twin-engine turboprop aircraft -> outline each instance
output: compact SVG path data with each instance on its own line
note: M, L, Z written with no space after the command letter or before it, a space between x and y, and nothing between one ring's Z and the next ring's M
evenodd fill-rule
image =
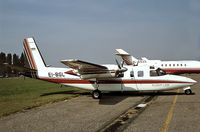
M128 66L129 65L139 66L146 65L153 66L162 68L162 69L168 73L172 74L176 74L193 73L200 73L200 61L189 60L179 61L168 61L154 60L150 60L144 57L141 58L143 59L138 59L134 57L122 49L116 49L117 53L115 54L121 56L122 58Z
M101 65L90 63L84 61L73 59L60 61L68 67L64 68L58 68L46 66L46 65L36 44L34 38L25 38L24 41L24 53L27 59L29 66L31 70L29 76L42 80L56 83L69 86L72 86L84 89L92 90L92 96L96 99L101 98L101 91L160 91L176 89L183 88L186 94L191 94L192 92L190 86L195 84L196 81L186 77L173 75L168 75L162 70L160 68L156 69L152 67L146 66L135 66L131 65L129 66L125 66L121 65L116 61L117 65L110 64L108 65Z

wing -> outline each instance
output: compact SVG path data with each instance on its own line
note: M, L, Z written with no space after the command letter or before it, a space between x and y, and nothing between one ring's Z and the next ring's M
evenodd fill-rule
M100 65L96 64L83 61L74 59L70 60L62 60L61 63L62 63L69 67L73 69L78 70L78 73L82 76L80 77L84 79L99 78L109 78L114 77L114 72L109 70L107 67Z
M93 73L97 73L101 72L106 73L108 70L108 68L104 66L96 64L83 61L79 60L75 60L73 59L71 60L62 60L61 62L67 66L73 69L78 70L80 74L86 74Z

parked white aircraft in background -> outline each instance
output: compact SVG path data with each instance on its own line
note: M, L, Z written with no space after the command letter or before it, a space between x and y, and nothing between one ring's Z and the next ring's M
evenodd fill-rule
M172 74L176 74L193 73L200 73L200 61L193 61L189 60L181 61L169 61L153 60L149 60L143 56L142 59L138 59L134 57L125 51L121 49L116 49L117 53L116 54L122 57L122 58L125 62L128 65L132 65L136 66L147 65L152 66L159 67L168 73Z
M84 89L93 90L92 94L93 98L98 99L96 98L101 98L101 91L159 91L176 89L183 88L186 94L191 94L190 86L195 84L197 82L189 78L180 76L172 75L166 75L165 72L160 69L153 69L148 66L125 66L121 65L116 61L118 65L101 65L90 63L83 61L73 59L69 60L62 60L61 62L67 66L66 68L62 68L48 67L45 63L37 46L33 38L25 38L24 41L24 53L27 59L29 65L31 69L29 76L42 80L61 84L63 85L72 86Z

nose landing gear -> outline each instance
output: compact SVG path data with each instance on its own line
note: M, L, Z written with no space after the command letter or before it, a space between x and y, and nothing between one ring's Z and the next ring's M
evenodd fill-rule
M186 95L188 95L192 94L191 88L190 87L186 87L182 89L184 90Z
M191 89L186 89L185 92L186 96L187 95L193 94L192 93Z

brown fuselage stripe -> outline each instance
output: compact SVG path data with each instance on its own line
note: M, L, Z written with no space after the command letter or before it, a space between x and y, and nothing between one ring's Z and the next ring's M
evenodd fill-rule
M157 80L98 80L98 84L122 84L120 83L127 84L149 84L164 83L192 83L194 82L189 82L175 81L159 80L161 81ZM62 83L77 84L94 84L95 82L96 81L84 80L80 80L76 79L78 80L68 79L63 79L47 78L40 78L41 80L57 83Z
M200 73L200 68L163 68L163 70L164 70L168 73L173 73L177 74L186 73Z

